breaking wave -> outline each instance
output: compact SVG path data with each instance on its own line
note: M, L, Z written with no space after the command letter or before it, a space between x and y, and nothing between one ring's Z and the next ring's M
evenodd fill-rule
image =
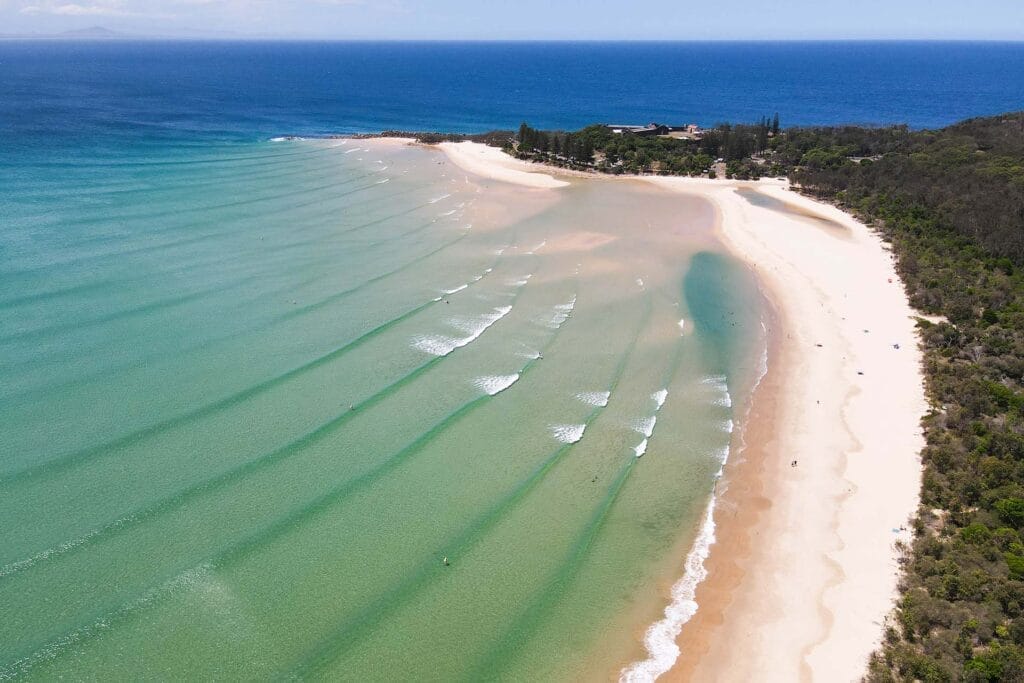
M556 439L566 444L574 444L581 440L586 428L586 424L555 424L549 426L552 434Z
M475 386L491 396L493 396L513 385L521 377L518 373L510 375L494 376L484 376L476 378L473 382Z
M453 337L442 335L424 335L415 338L412 343L413 347L426 353L437 356L445 356L458 348L464 347L478 338L491 326L504 317L512 310L511 306L496 308L490 313L471 319L457 319L451 322L456 327L466 332L468 336L462 337Z
M621 671L619 683L645 683L653 681L672 667L680 653L676 640L684 624L691 619L698 609L695 597L697 586L708 576L704 564L715 541L715 527L713 519L713 511L716 499L713 495L706 508L702 525L693 546L685 559L685 574L671 588L671 600L664 612L663 618L651 625L645 633L644 643L649 655L647 659L636 662Z
M725 407L732 407L732 401L727 382L727 378L723 375L717 375L706 378L702 380L702 384L712 387L718 395L712 401L717 405Z
M551 317L547 322L547 326L551 328L556 329L562 325L570 316L576 304L576 296L574 295L567 303L554 306L554 311Z
M603 407L607 406L610 396L610 391L595 391L593 392L580 392L576 394L576 398L589 405L596 407Z
M657 421L657 415L652 416L635 420L633 424L633 429L639 433L643 434L647 438L651 437Z

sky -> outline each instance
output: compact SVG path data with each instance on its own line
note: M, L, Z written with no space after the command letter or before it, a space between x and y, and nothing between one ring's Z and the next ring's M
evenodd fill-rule
M0 34L50 34L96 26L140 35L163 36L361 39L496 40L558 39L579 40L757 40L844 39L943 39L1024 40L1024 0L717 0L698 2L683 0L465 0L0 0Z

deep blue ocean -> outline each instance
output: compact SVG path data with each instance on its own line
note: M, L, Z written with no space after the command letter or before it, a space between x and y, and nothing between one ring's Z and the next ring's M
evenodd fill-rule
M523 119L538 127L572 129L596 122L696 122L706 126L724 121L749 122L779 111L783 125L905 123L917 128L942 126L964 118L1024 108L1024 43L917 42L633 43L49 42L0 42L0 149L14 145L75 146L85 140L224 139L251 140L277 136L377 131L388 128L472 132L517 127Z

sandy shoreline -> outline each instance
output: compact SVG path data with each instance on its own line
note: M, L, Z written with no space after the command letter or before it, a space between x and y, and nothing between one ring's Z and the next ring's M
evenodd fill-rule
M721 240L753 269L776 313L770 332L769 369L755 393L748 421L739 428L715 507L716 541L705 564L709 577L696 588L697 613L684 626L678 640L682 655L666 677L675 680L858 680L883 633L882 622L891 609L897 581L896 540L910 538L904 527L916 509L921 475L918 453L923 444L919 421L926 409L913 315L884 244L867 227L837 209L790 192L779 180L754 183L651 177L646 180L668 190L698 195L717 206ZM567 183L556 176L530 171L530 166L483 145L463 143L440 145L451 161L470 173L536 188L557 188ZM759 193L744 197L737 189Z
M567 186L569 183L542 172L535 172L536 165L510 157L499 149L478 143L468 142L445 142L437 145L452 162L467 172L487 178L535 188L555 188Z
M911 537L903 527L916 508L920 483L921 416L926 410L913 315L882 241L865 226L838 210L785 190L781 185L759 184L756 191L832 222L828 223L753 205L727 184L658 178L657 183L685 192L697 187L720 207L722 236L730 247L755 268L778 314L769 380L754 406L741 464L731 471L720 506L719 542L708 563L709 579L696 592L700 610L680 634L684 653L670 677L677 680L700 680L711 674L718 680L857 680L863 675L867 659L882 637L882 623L891 608L898 575L895 542Z

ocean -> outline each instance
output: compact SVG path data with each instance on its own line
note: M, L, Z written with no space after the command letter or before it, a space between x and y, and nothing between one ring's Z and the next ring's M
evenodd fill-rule
M764 367L765 311L754 277L716 241L710 206L639 183L576 181L560 191L531 190L468 176L437 151L383 142L317 138L324 134L399 128L480 131L519 123L572 128L596 120L739 120L779 110L784 122L899 121L925 127L1020 106L1024 49L1014 45L914 44L169 44L0 42L0 520L0 678L463 680L601 678L648 656L641 680L672 660L671 641L645 651L642 633L662 615L688 554L711 540L706 513L737 422ZM682 594L673 611L678 622L691 606ZM809 51L821 55L814 75L806 72Z
M0 43L0 145L81 144L81 140L109 136L144 140L206 137L250 140L282 135L369 132L389 129L473 132L517 128L524 119L535 127L573 129L593 123L745 123L779 112L783 125L905 123L916 128L944 126L961 119L1020 109L1024 104L1024 43L923 42L669 43L160 43L37 41Z

